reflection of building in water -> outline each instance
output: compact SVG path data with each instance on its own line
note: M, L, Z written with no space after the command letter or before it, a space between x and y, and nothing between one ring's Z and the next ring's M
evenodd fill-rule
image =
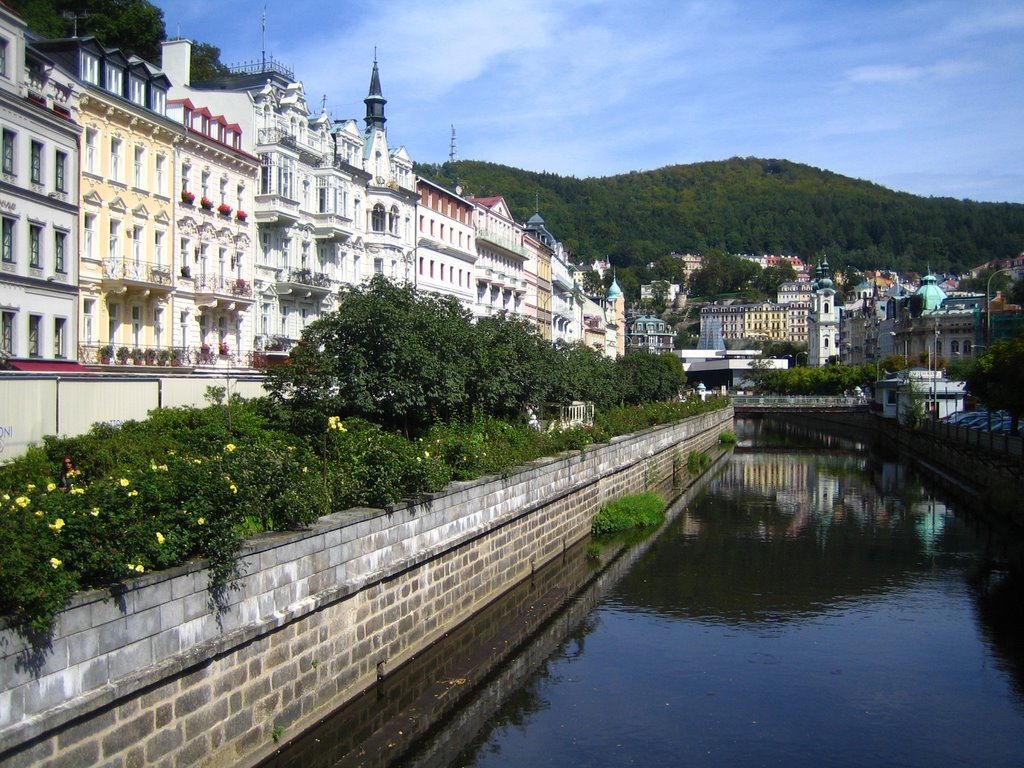
M732 457L726 472L730 482L749 490L772 492L780 490L791 493L804 493L808 486L808 462L796 460L779 461L763 455L745 454L737 454Z
M945 529L947 517L956 515L945 503L934 499L925 499L911 504L910 511L915 521L915 527L920 538L924 554L932 556L940 551L937 543Z

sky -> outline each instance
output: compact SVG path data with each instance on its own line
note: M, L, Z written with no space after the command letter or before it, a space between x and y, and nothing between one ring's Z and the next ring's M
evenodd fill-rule
M363 118L372 64L376 55L387 111L389 144L406 148L415 162L440 163L449 159L454 126L457 159L486 161L578 178L606 176L740 156L787 159L923 196L1024 203L1024 1L1011 0L507 0L498 4L469 0L395 0L372 2L293 0L239 1L227 5L206 0L155 0L163 10L167 34L216 45L226 65L258 61L264 52L292 69L304 86L311 111L319 113L324 103L331 118Z

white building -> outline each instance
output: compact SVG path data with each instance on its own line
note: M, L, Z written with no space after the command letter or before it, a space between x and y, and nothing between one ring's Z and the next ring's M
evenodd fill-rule
M524 267L529 257L522 243L524 233L522 226L515 222L507 205L502 197L471 198L475 208L475 228L477 255L476 270L476 297L475 316L486 317L503 312L520 315L524 314L527 283Z
M816 271L817 278L814 284L811 313L808 320L808 365L812 367L820 367L839 354L839 311L836 305L836 293L830 276L830 270L827 259L823 259Z
M0 358L32 358L32 366L15 363L15 367L32 367L77 359L78 309L79 140L80 136L78 94L73 79L25 41L25 24L4 6L0 6L0 130L2 134L2 185L0 189Z
M423 178L417 178L419 201L417 209L416 271L415 280L417 289L455 297L466 310L473 312L476 297L475 264L477 258L474 227L474 205L460 195Z

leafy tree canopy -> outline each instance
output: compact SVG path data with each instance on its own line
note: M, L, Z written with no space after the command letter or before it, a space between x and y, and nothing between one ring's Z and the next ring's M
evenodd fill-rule
M655 277L675 282L675 275L658 266L672 252L781 253L796 255L813 264L825 254L835 270L852 274L874 268L924 272L930 266L935 270L961 272L984 261L1018 254L1024 241L1024 205L987 203L915 196L790 161L737 157L726 161L698 163L608 177L582 179L528 171L477 161L417 165L417 172L452 188L457 182L472 196L503 195L517 219L524 220L539 207L549 227L579 261L608 258L620 269L629 266L642 283ZM631 301L639 296L619 279Z
M967 377L968 390L992 410L1005 410L1012 416L1012 434L1018 434L1020 417L1024 410L1024 398L1021 393L1024 392L1024 333L1012 339L996 341L977 359Z

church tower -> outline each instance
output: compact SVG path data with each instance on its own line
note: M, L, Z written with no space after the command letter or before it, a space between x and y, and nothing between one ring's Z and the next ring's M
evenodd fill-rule
M385 111L386 100L382 94L377 60L374 58L368 95L364 100L366 107L366 114L365 119L367 136L376 131L383 131L386 122Z
M836 306L834 285L830 277L830 268L826 258L824 258L816 270L816 279L813 285L812 304L811 313L808 320L808 364L812 367L820 367L839 355L839 312Z

